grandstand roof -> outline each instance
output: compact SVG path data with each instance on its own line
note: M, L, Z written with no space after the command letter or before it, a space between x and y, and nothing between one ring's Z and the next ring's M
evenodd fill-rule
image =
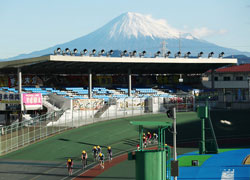
M220 72L224 73L231 72L249 72L250 74L250 64L240 64L242 65L237 65L223 68L217 69L216 68L216 72Z
M212 68L216 69L223 66L237 63L237 59L217 58L146 58L132 57L134 58L126 57L106 57L102 56L100 57L78 56L49 55L33 58L23 59L19 60L7 61L0 62L0 73L4 73L8 74L17 72L16 68L21 67L23 73L36 74L44 74L48 73L55 74L87 74L89 69L92 69L92 72L98 74L127 74L129 69L131 69L132 74L161 74L176 73L180 74L197 73L203 73Z

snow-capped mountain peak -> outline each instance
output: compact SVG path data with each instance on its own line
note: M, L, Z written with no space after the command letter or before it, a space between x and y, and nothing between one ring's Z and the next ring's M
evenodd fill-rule
M116 39L119 37L128 38L135 37L133 38L144 37L151 37L152 39L157 38L167 39L170 38L179 38L179 31L169 26L165 20L157 20L153 19L150 15L143 15L138 13L128 12L119 16L102 28L109 28L109 38L112 39Z

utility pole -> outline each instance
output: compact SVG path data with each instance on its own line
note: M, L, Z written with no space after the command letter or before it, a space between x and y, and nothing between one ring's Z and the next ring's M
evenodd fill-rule
M172 119L173 119L173 131L174 129L173 134L173 160L171 162L171 176L175 177L174 178L174 180L177 180L177 176L179 176L179 167L177 159L176 141L176 133L177 135L176 128L176 107L172 107L166 112L168 117Z
M177 161L177 157L176 144L176 133L177 135L176 128L176 107L173 107L173 126L174 130L173 139L173 149L174 147L173 154L173 158L175 162ZM177 180L177 176L174 176L174 180Z

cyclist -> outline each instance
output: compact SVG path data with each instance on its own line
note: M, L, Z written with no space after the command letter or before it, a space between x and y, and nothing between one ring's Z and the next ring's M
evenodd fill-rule
M140 145L138 143L137 145L137 151L141 150L140 149Z
M145 137L143 137L143 147L146 148L147 142L147 138Z
M81 157L82 163L82 169L84 169L85 168L87 164L87 160L88 156L86 151L84 150L83 149Z
M108 158L111 162L112 160L112 150L110 146L107 148L107 152Z
M150 132L148 132L147 135L147 141L149 145L151 142L151 140L152 136Z
M73 160L69 158L67 161L68 174L69 176L72 175L73 169Z
M97 152L98 154L101 153L101 147L99 146L97 146Z
M103 170L104 168L104 158L105 158L103 153L99 153L99 157L98 155L100 165Z
M97 147L95 145L92 150L94 159L95 162L97 159Z
M153 133L153 142L156 143L158 142L158 134L157 133Z

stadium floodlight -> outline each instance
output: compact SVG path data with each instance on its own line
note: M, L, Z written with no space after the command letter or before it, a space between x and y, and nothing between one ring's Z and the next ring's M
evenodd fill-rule
M61 52L61 48L56 48L58 49L54 51L54 55L59 55Z
M123 50L125 51L121 52L121 57L125 56L126 54L127 56L127 50Z
M107 57L108 57L114 53L114 52L115 51L111 50L107 52Z
M146 53L145 49L144 52L143 50L140 54L139 52L139 57L144 57Z
M166 58L170 56L171 52L169 50L168 52L164 54L165 59Z
M191 52L187 52L186 54L185 52L184 58L188 58L190 56Z
M211 58L214 54L214 52L210 52L208 55L208 58Z
M76 55L78 51L76 48L74 48L73 53L73 55Z
M179 51L175 54L175 58L178 57L182 56L181 55L181 52Z
M64 52L63 50L63 55L67 55L72 53L71 52L69 48L66 48Z
M86 55L88 51L89 50L85 49L84 50L80 52L81 56Z
M219 58L223 58L224 54L224 52L222 52L219 54Z
M100 56L104 54L105 52L105 50L103 48L98 54L98 56Z
M96 50L94 48L89 54L90 56L94 56L96 52Z
M134 50L134 51L129 53L130 57L135 57L137 52Z
M67 47L65 50L66 53L69 53L70 51L69 47L68 49Z
M158 51L154 54L154 57L156 57L160 55L161 53L162 52Z
M202 57L203 53L202 50L199 54L198 52L198 58Z

